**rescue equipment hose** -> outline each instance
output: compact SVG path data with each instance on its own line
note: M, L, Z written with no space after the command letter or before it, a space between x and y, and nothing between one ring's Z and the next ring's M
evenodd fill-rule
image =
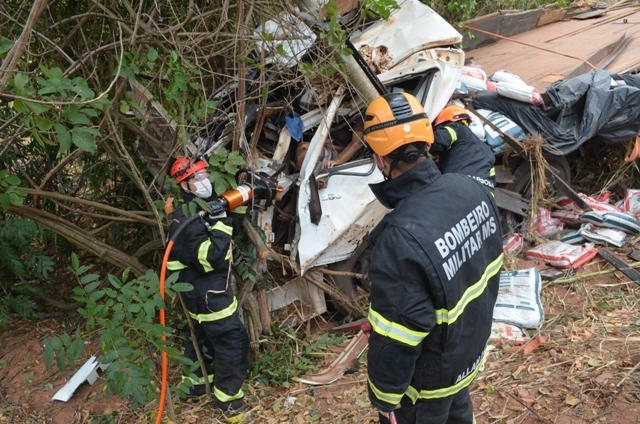
M161 267L159 282L159 292L162 299L164 300L164 296L166 275L167 265L174 242L177 236L192 222L201 216L197 214L185 220L177 229L176 232L172 235L167 244ZM164 410L164 406L166 398L168 373L168 358L165 350L161 350L161 388L158 412L156 420L156 424L161 424ZM164 328L165 324L165 309L159 309L159 317L160 323ZM166 340L166 336L162 335L161 340Z

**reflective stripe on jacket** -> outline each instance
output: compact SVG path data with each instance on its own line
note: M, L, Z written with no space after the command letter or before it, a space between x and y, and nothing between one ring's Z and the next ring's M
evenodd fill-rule
M368 387L372 404L384 411L390 411L405 395L415 403L420 399L434 399L451 396L469 385L477 373L490 332L493 308L496 298L503 255L498 210L490 193L468 177L457 174L441 175L434 162L429 159L399 177L371 186L378 199L393 211L388 214L370 236L369 243L372 247L370 260L371 302L369 317L373 330L369 342L368 365Z

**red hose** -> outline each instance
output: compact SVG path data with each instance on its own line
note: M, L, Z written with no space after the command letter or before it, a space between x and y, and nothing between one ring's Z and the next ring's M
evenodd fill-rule
M168 371L168 358L166 353L163 349L161 352L161 388L158 412L156 422L156 424L161 424L164 410L164 406L166 398ZM166 248L161 267L159 283L159 291L162 298L164 301L165 283L167 265L170 253L174 244L173 240L169 240ZM159 316L160 324L164 326L165 324L165 309L159 309ZM166 341L166 337L164 334L161 339Z

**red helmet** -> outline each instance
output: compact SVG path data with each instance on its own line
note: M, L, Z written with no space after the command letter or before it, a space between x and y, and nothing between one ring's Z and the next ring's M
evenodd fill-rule
M438 115L435 120L434 125L437 126L444 123L451 122L465 121L466 119L470 124L471 120L471 117L466 109L455 105L453 105L444 108Z
M179 183L192 176L196 173L202 170L206 170L208 166L207 162L201 159L197 159L194 164L190 159L185 157L178 157L173 164L170 171L170 176L175 179Z

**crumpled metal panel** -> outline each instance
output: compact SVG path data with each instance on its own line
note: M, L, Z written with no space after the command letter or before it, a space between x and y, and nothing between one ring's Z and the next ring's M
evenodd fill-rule
M371 159L344 171L354 175L333 175L329 177L327 187L318 191L322 207L322 216L317 226L312 224L309 211L310 187L308 180L304 181L299 192L298 209L299 222L301 235L298 244L299 263L302 274L312 267L336 262L349 258L364 238L382 219L388 210L378 202L368 185L382 181L383 177Z
M387 47L393 58L389 65L389 69L393 67L415 53L429 48L455 45L462 42L462 35L451 25L429 7L416 0L398 1L400 8L394 11L387 20L378 22L367 29L359 36L352 40L355 47L359 49L362 45L377 46L383 45Z
M451 48L432 48L414 54L390 70L377 76L386 85L391 85L410 76L416 76L430 74L434 75L417 86L412 94L420 100L429 118L433 122L438 114L447 104L456 88L464 66L465 54L461 49Z

